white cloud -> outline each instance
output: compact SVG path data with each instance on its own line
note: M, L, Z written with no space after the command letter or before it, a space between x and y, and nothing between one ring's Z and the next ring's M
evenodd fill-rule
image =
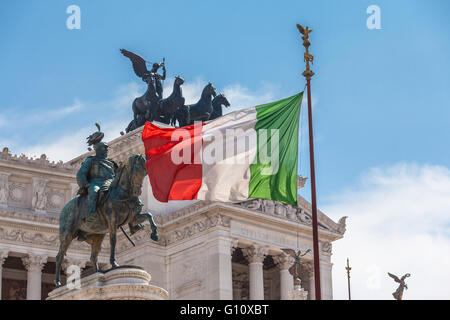
M75 132L61 132L59 138L53 140L46 143L20 148L18 153L23 153L29 156L38 157L42 154L45 153L50 160L55 161L68 161L88 151L87 146L85 142L87 137L97 129L91 125L89 126L83 127ZM109 141L117 138L125 126L128 125L128 120L122 121L112 121L106 122L101 125L101 130L105 133L105 137L104 141Z
M347 287L345 267L346 258L350 257L351 267L352 299L393 299L392 294L398 285L387 275L387 271L401 276L406 273L411 273L411 277L407 279L409 290L405 290L404 299L450 299L450 293L450 253L450 171L447 167L437 166L407 164L403 163L387 168L373 168L363 177L361 186L337 194L328 205L321 207L328 215L336 219L344 215L348 217L347 231L343 239L334 243L333 256L333 275L334 297L340 299L347 299Z
M129 108L129 110L132 110L132 104L135 98L142 96L145 92L146 88L145 83L132 82L127 84L120 86L114 94L114 97L110 100L103 103L99 103L99 105L104 105L108 107L113 107L116 109L123 109Z
M46 143L29 146L21 146L17 151L32 157L38 157L42 154L46 154L49 159L53 161L67 161L88 151L87 146L84 142L86 141L86 137L94 131L93 126L81 128L75 132L60 132L58 138Z
M235 109L250 107L270 102L276 99L275 96L274 87L266 85L261 89L256 92L251 92L249 89L238 84L234 84L224 88L224 93L231 105L231 108L226 112L232 111Z

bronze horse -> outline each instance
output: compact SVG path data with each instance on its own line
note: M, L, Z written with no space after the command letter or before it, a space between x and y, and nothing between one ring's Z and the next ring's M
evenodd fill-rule
M196 103L191 105L184 106L175 112L175 116L179 123L180 127L186 126L194 123L194 121L207 121L209 118L213 110L211 96L216 97L216 90L212 84L208 83L204 88L202 92L200 100Z
M181 85L185 82L180 76L176 76L174 81L173 90L170 96L164 99L162 99L158 102L158 106L155 110L155 114L153 120L159 121L163 123L175 125L174 120L175 111L184 106L185 100L182 94L182 90Z
M55 285L61 286L60 278L61 266L65 255L73 239L85 241L91 245L91 255L90 260L94 267L95 272L100 271L98 264L98 257L104 237L109 231L110 241L110 262L113 269L118 266L115 259L116 235L117 229L127 223L131 226L137 226L146 220L149 220L152 231L151 240L158 241L157 227L154 222L152 215L148 212L141 213L141 206L138 198L142 191L143 178L147 175L144 156L133 154L128 159L128 163L119 167L118 173L114 179L108 191L100 197L97 203L97 211L99 218L91 223L85 222L84 218L87 212L87 204L86 197L78 196L68 202L62 210L60 218L60 245L56 260Z
M222 93L218 95L212 100L212 104L213 110L208 120L213 120L223 115L222 109L222 105L224 105L226 107L230 107L230 103L229 102L223 93Z
M143 96L137 98L133 101L132 108L134 117L126 129L127 133L145 124L146 121L152 121L154 113L158 106L159 97L156 91L155 86L151 77L147 77L143 79L147 84L147 89Z

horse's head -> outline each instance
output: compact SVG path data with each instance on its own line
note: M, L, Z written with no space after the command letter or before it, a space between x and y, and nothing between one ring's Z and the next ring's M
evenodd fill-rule
M143 179L147 173L145 165L145 158L141 155L133 154L128 157L128 162L125 166L125 169L123 175L120 180L120 184L125 188L128 188L130 193L134 196L139 196L141 193Z
M184 84L184 79L179 76L176 76L175 79L175 85L180 85Z
M202 97L210 95L209 96L217 97L216 96L216 88L209 82L205 87L202 92Z
M230 104L226 97L223 93L221 93L215 97L213 101L214 106L215 105L217 104L219 106L224 105L226 107L230 107Z

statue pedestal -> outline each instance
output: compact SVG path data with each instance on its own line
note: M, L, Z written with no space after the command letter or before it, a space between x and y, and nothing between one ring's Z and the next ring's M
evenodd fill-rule
M296 285L293 290L291 290L290 294L291 300L307 300L307 298L308 292L303 289L300 285Z
M151 278L150 274L141 268L126 266L116 268L103 273L98 272L85 277L81 279L79 288L71 288L66 285L55 289L49 293L47 300L168 300L168 292L162 288L149 284Z

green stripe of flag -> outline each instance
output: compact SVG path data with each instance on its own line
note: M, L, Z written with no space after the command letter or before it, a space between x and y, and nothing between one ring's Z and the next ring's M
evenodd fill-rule
M254 163L250 165L251 174L249 188L249 198L261 198L274 200L297 206L297 178L298 156L298 133L300 108L303 95L303 92L300 93L288 98L255 107L257 111L257 121L255 129L258 134L258 151ZM269 129L278 129L279 155L279 163L278 170L273 174L267 174L271 165L264 160L266 155L271 156L272 140L276 140L276 135ZM262 139L259 129L267 129L267 139ZM265 153L264 146L267 150Z

